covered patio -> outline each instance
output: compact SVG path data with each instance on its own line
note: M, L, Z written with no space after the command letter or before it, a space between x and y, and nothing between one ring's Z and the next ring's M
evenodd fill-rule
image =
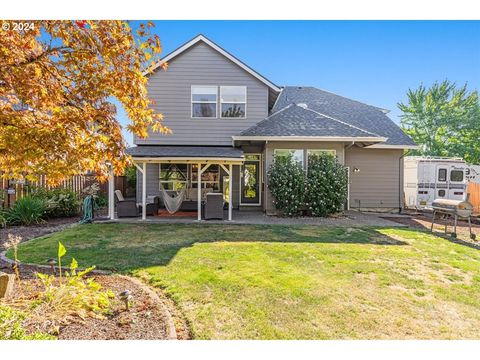
M191 190L196 187L197 222L202 220L202 188L203 190L202 178L205 173L214 166L218 167L218 173L221 168L228 178L228 222L232 220L233 198L233 182L234 166L241 166L244 161L244 155L241 149L230 147L210 147L188 146L164 146L142 145L127 149L128 154L131 155L134 164L138 171L137 181L141 176L141 187L139 188L141 195L141 220L147 220L147 183L151 186L157 186L155 193L160 191L162 165L169 165L177 167L187 167L189 176L182 186L187 186ZM109 190L108 194L109 202L108 217L112 220L116 219L115 210L115 199L113 179L113 173L111 173L109 180ZM158 176L147 173L147 165L156 164L159 168ZM220 187L218 187L215 193L219 192ZM176 191L176 188L172 188L171 191ZM227 189L223 189L224 194Z

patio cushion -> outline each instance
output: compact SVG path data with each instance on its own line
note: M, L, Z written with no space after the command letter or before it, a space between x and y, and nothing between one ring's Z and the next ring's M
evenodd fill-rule
M121 191L119 190L115 190L115 194L118 200L119 201L123 201L125 200Z

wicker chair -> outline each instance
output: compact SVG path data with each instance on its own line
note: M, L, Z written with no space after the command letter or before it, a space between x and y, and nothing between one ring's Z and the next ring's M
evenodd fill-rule
M122 192L120 190L116 190L115 192L117 212L117 216L120 217L136 217L138 216L140 212L135 199L125 199L123 196Z
M207 221L207 219L223 219L224 214L223 209L224 206L223 195L222 193L206 193L206 199L204 211L204 217Z

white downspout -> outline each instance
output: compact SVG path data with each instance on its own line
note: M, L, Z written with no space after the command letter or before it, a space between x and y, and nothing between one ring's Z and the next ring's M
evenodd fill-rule
M233 186L233 168L232 164L229 164L229 197L228 216L228 221L232 221L232 216L233 200L233 196L232 192Z
M202 217L201 210L201 169L201 163L198 163L197 168L198 166L198 177L197 181L198 185L197 194L197 220L200 221L201 221Z
M109 170L108 191L108 215L110 220L114 220L115 218L114 197L114 173L111 164L109 164Z
M142 166L143 170L142 179L142 220L146 220L146 174L147 176L146 169L146 162L143 162Z

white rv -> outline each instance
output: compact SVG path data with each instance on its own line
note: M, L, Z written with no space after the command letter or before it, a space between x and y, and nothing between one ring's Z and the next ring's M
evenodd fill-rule
M466 177L468 182L477 183L477 184L480 183L480 165L469 165L466 172Z
M467 181L466 173L469 165L461 158L426 157L411 156L404 159L404 193L405 207L419 209L430 208L433 201L437 199L465 200L467 196Z

